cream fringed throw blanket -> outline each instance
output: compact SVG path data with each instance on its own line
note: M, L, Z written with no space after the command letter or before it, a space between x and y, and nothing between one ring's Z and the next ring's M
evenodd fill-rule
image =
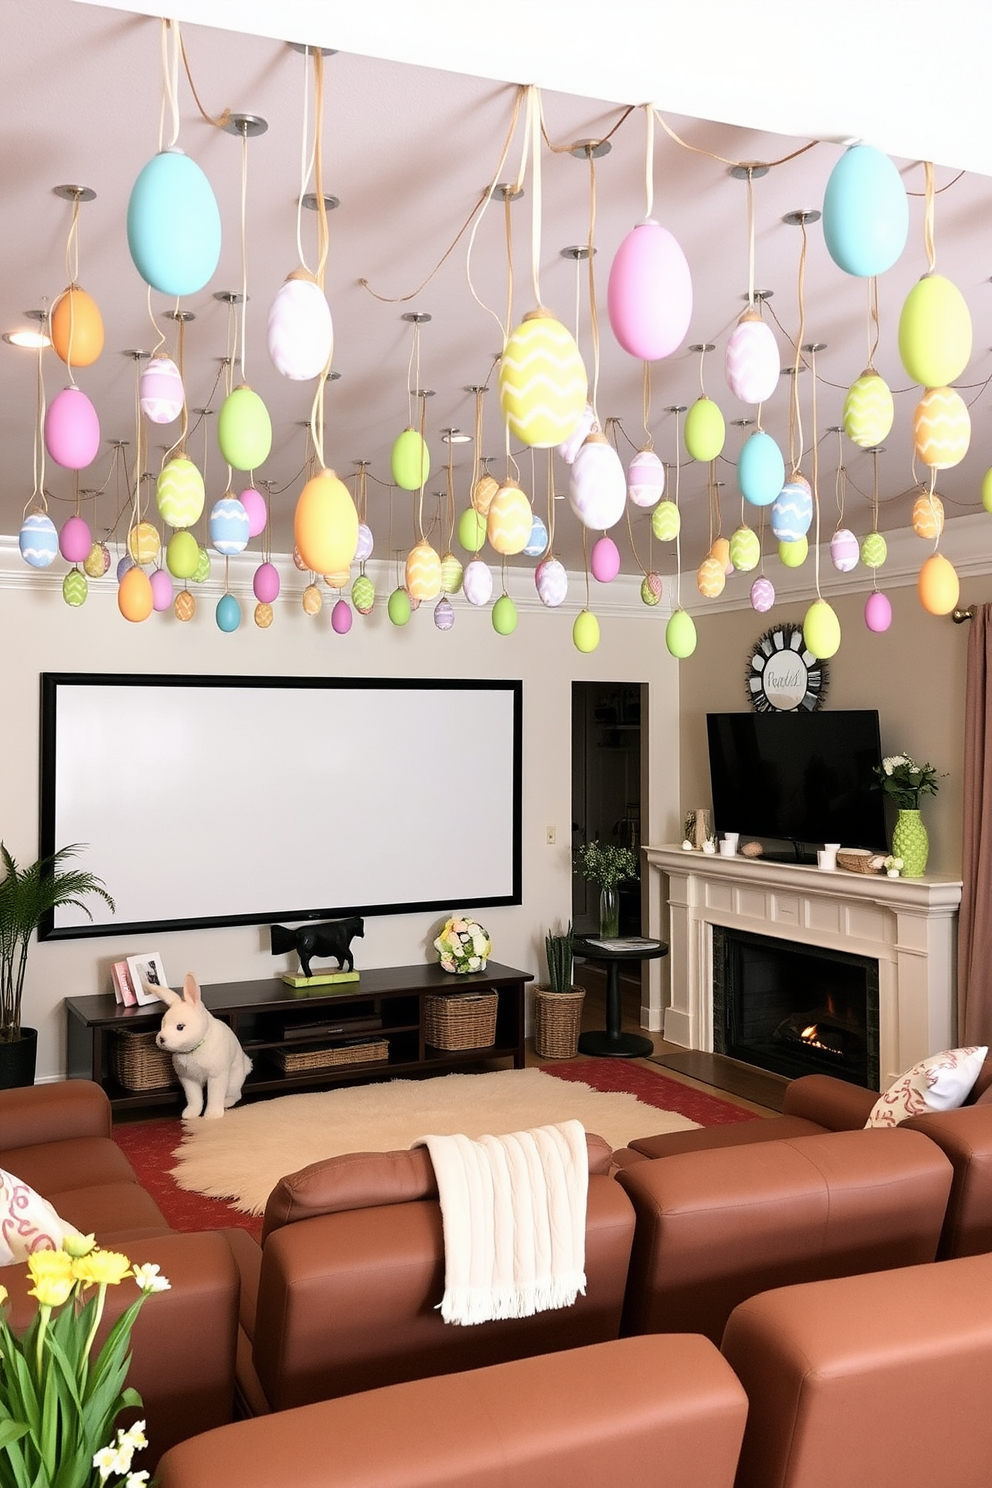
M506 1135L472 1139L462 1135L426 1136L412 1145L428 1148L438 1183L445 1251L445 1290L440 1309L445 1322L467 1325L498 1319L529 1316L537 1312L572 1305L585 1288L585 1234L588 1185L588 1155L584 1127L576 1119Z

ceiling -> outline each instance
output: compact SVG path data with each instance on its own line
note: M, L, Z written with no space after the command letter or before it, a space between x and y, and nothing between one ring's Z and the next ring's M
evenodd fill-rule
M692 270L694 307L685 345L650 368L650 413L645 421L643 367L614 340L606 312L606 283L615 248L646 212L643 52L624 30L631 90L622 83L606 43L596 98L561 90L573 36L552 56L541 95L549 142L541 157L540 297L577 334L597 406L625 464L650 437L668 468L669 493L678 475L682 564L691 573L710 544L743 520L735 464L746 429L731 427L756 409L739 402L727 389L722 356L749 290L747 183L729 173L729 162L781 162L754 182L754 290L769 291L764 317L775 331L785 372L761 422L806 474L816 475L825 537L837 523L838 489L844 486L844 522L862 537L872 526L871 498L878 478L878 528L907 528L912 502L928 472L913 468L911 425L920 390L908 384L895 344L900 305L924 271L924 168L919 157L895 155L911 200L909 240L900 261L878 281L880 343L874 356L896 399L896 424L877 458L830 430L839 424L846 387L864 370L871 345L866 282L843 274L828 257L818 223L808 222L800 336L799 272L804 230L782 219L820 206L831 167L865 118L855 103L834 133L767 133L779 117L802 118L768 104L766 47L756 61L765 83L749 111L710 79L708 114L757 120L754 128L692 116L683 69L657 83L653 215L677 236ZM326 291L335 322L334 370L341 376L326 387L324 459L351 483L359 461L368 462L368 517L380 556L404 555L421 523L441 551L449 544L448 462L457 513L468 505L476 452L473 444L445 445L442 430L473 432L478 400L469 388L485 385L480 455L500 478L508 470L495 367L508 303L508 244L502 200L472 215L488 186L515 180L522 164L524 110L509 135L518 97L510 62L452 28L435 67L363 54L363 50L430 56L433 16L442 7L356 6L357 15L321 20L309 40L342 49L326 59L323 189L341 200L330 215ZM71 204L52 190L63 183L91 187L96 199L80 205L77 280L100 305L106 330L103 356L74 377L93 402L104 441L94 463L79 475L83 509L96 536L123 541L137 449L135 350L176 350L175 304L145 287L129 257L124 228L129 191L141 168L158 149L161 100L160 21L76 0L5 0L0 186L5 225L0 278L0 331L25 324L25 312L51 304L69 281ZM292 509L304 479L314 384L284 380L268 360L265 327L271 298L294 267L308 61L281 38L182 22L189 67L202 107L213 115L227 109L267 120L268 129L247 141L245 380L263 397L275 430L271 455L253 476L272 490L270 544L275 553L292 549ZM972 408L972 449L957 468L939 474L937 488L950 520L982 512L980 483L992 457L985 383L992 373L988 231L992 164L969 128L972 91L959 85L962 109L935 109L936 267L963 291L975 323L974 352L958 387ZM179 76L180 144L204 169L219 201L224 235L219 268L206 289L184 301L189 454L205 470L209 505L229 483L215 440L216 411L238 370L227 366L239 310L223 299L242 290L242 139L203 121L186 76ZM0 344L0 533L17 534L34 483L37 354ZM857 97L884 104L874 141L892 151L924 143L916 135L926 92L909 93L895 70L878 62ZM703 389L719 402L729 425L713 488L708 468L689 461L672 408L691 404ZM390 486L390 446L409 421L420 424L410 386L425 388L425 433L433 457L421 513L417 495ZM510 210L515 325L534 304L531 269L535 192L531 170ZM625 572L673 572L676 546L651 539L649 513L633 507L615 532ZM545 453L510 448L536 512L548 516L548 459ZM555 551L573 569L582 569L583 531L563 498L556 501ZM58 525L73 512L76 478L49 459L44 476L52 516ZM155 475L180 426L144 425L145 469ZM284 36L306 39L315 8L294 0L278 9ZM780 73L775 97L805 101L811 124L824 124L823 89L787 87ZM411 42L385 24L378 47L366 12L419 17ZM49 400L69 379L53 351L43 354L44 389ZM592 234L596 320L586 265L561 252ZM239 7L239 24L273 30L272 6ZM311 267L316 260L316 214L302 213L303 246ZM411 310L431 316L420 331L419 372L411 368ZM566 147L611 136L601 157ZM555 459L552 484L564 498L569 470ZM155 519L153 480L140 482L140 500ZM208 18L219 7L202 0L185 8ZM587 33L581 57L594 64L598 49ZM115 466L112 440L128 441Z

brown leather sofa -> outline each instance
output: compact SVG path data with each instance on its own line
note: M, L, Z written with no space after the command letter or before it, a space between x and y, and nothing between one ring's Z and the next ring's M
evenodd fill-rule
M49 1200L61 1217L85 1233L94 1233L102 1247L122 1250L134 1263L155 1262L170 1282L170 1290L152 1296L142 1308L132 1332L132 1361L127 1380L143 1397L143 1415L151 1450L158 1454L183 1438L233 1420L239 1275L223 1232L175 1234L111 1137L111 1106L101 1087L88 1081L75 1080L0 1091L0 1164ZM0 1266L0 1283L8 1289L10 1321L18 1332L33 1318L37 1303L27 1294L30 1282L25 1265ZM102 1328L104 1335L136 1294L132 1282L109 1288Z
M354 1154L316 1163L282 1179L270 1196L264 1217L261 1254L247 1238L233 1237L243 1278L242 1335L239 1346L238 1381L243 1410L249 1415L279 1410L405 1381L613 1339L618 1336L635 1221L632 1204L611 1176L611 1148L599 1137L587 1136L590 1166L586 1237L586 1292L572 1307L466 1327L446 1325L437 1310L444 1291L444 1254L441 1213L433 1170L426 1150Z
M743 1389L715 1347L700 1336L652 1337L614 1341L381 1388L222 1427L174 1448L158 1463L157 1488L283 1488L287 1482L302 1488L506 1488L614 1488L686 1488L732 1488L747 1407Z

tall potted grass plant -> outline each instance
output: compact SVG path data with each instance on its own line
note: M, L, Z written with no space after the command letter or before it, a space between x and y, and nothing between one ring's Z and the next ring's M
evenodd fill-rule
M535 1052L543 1058L574 1058L577 1052L585 990L573 983L573 927L570 921L565 931L546 933L545 944L548 977L547 984L540 985L535 992Z

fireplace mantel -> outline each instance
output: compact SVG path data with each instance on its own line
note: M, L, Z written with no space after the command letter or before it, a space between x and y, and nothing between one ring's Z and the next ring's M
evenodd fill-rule
M712 981L712 925L762 933L807 946L821 946L871 957L879 963L880 1077L883 1088L920 1059L955 1042L955 953L961 881L939 875L908 879L713 854L666 846L643 848L648 864L668 878L670 1003L664 1014L664 1038L686 1048L713 1050Z

